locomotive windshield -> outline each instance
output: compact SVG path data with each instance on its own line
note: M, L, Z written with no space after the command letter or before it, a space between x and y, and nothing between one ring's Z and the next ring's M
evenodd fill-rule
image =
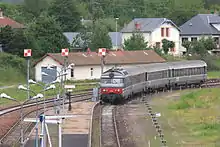
M124 79L120 78L102 78L100 81L100 86L103 87L124 87Z
M101 83L104 84L122 84L123 83L123 79L113 78L114 79L109 79L105 78L107 79L101 79Z

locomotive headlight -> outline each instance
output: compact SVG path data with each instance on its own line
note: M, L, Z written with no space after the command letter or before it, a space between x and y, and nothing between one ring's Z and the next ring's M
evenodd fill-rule
M117 89L118 92L120 92L120 89Z
M106 92L106 89L101 90L104 92Z

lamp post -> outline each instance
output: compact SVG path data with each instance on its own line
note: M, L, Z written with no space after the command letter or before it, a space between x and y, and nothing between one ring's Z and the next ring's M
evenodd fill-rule
M44 94L43 92L44 98L43 96L44 100L44 114L45 116L46 104L46 98L45 91L47 88L49 86L49 87L54 89L55 87L54 86L50 87L49 85L52 84L59 83L60 82L59 79L57 79L54 81L44 85L37 82L31 79L29 79L29 83L32 84L36 84L42 87L43 89ZM45 146L46 145L45 132L44 134L45 130L44 127L41 128L41 133L42 133L44 138L43 141L45 141L41 143L44 144L41 146ZM42 126L46 126L44 125L46 124L44 120Z
M11 97L4 93L1 93L0 96L0 98L3 98L14 101L20 104L18 105L21 105L20 112L20 116L21 122L20 129L21 141L21 145L19 146L24 147L25 144L27 140L25 142L24 139L24 135L22 122L23 120L23 108L24 104L31 100L33 100L38 99L43 97L43 94L39 93L35 96L29 99L27 99L22 103L16 99Z
M119 18L115 18L116 20L116 48L118 48L118 35L117 31L118 23Z
M36 147L38 147L38 129L37 125L38 113L38 99L36 99L36 104L37 108L36 113L36 141L35 144L36 142ZM26 91L29 91L35 94L36 96L36 92L32 91L34 90L29 89L22 85L20 85L19 84L18 89ZM51 86L47 87L40 92L43 92L47 91L51 89L55 89L56 88L55 85L49 85ZM44 97L42 93L41 99L42 98Z
M68 65L66 69L66 67L62 68L61 69L60 71L56 70L57 69L52 68L49 66L47 66L47 69L54 70L57 72L58 76L54 77L56 76L52 76L44 72L42 72L42 75L49 76L53 77L57 79L59 76L61 80L59 81L61 81L60 84L59 93L59 98L60 96L60 95L64 95L63 96L62 106L63 104L62 108L64 113L64 109L65 97L64 99L65 95L65 92L61 94L61 93L60 89L60 87L63 91L66 78L63 82L63 76L67 77L65 76L69 73L65 72L70 69L73 69L75 65L76 64L72 63L70 65L69 63L69 67ZM60 108L60 105L59 106Z

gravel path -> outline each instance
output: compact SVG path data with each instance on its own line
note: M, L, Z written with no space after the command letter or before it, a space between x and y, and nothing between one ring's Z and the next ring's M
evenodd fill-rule
M127 122L127 131L131 134L128 136L132 136L133 137L129 139L134 143L133 147L143 147L160 146L159 138L155 137L157 136L156 130L152 123L151 119L147 112L146 108L143 104L139 103L140 104L130 104L123 106L124 110L120 113L124 113L123 119L124 117L126 124Z

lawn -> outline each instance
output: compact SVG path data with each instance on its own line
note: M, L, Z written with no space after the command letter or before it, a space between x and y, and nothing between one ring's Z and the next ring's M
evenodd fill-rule
M14 86L16 87L4 89L0 89L0 93L6 93L6 94L11 96L11 97L15 98L20 101L24 101L27 97L27 92L25 91L19 90L17 87L19 86ZM80 93L79 91L81 90L93 88L98 86L96 85L77 85L76 83L76 87L75 90L74 88L72 93ZM52 89L45 92L46 98L50 98L56 96L56 93L57 95L59 90L59 86L57 83L56 88L57 89ZM40 86L36 85L30 85L30 89L35 92L38 93L42 93L42 88ZM15 103L12 101L10 101L6 99L1 99L0 102L0 106L5 106ZM32 96L36 95L32 92L30 92L31 96Z
M211 71L209 72L208 73L208 78L220 78L220 71Z
M152 104L153 110L162 114L160 118L159 117L159 122L162 127L169 147L178 147L176 146L186 147L203 146L207 147L220 146L220 123L219 121L220 115L218 112L220 111L219 102L220 102L219 89L215 88L213 89L189 90L184 91L180 92L174 92L162 97L159 97L152 100Z

